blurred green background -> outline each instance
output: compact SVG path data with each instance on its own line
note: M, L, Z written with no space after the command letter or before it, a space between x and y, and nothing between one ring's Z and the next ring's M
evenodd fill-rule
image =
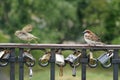
M28 24L32 24L34 28L32 32L31 33L40 38L38 42L42 44L43 43L85 43L82 32L86 29L89 29L96 33L101 39L104 43L109 44L119 44L120 42L120 0L0 0L0 42L3 43L23 43L23 41L19 40L14 34L16 30L21 30L24 26ZM101 80L101 78L107 80L112 80L112 69L108 70L109 69L105 70L99 67L100 68L94 69L89 69L88 67L88 71L87 80ZM50 71L49 68L45 68L37 67L39 65L36 65L35 68L34 77L33 75L33 80L48 80L49 76L48 72ZM69 67L68 66L64 73L65 79L63 76L63 80L71 80L75 79L76 80L80 80L80 73L78 68L78 73L76 78L72 78L71 73L71 68ZM28 75L26 70L25 79L25 80L29 80ZM39 54L33 54L36 58L40 56L39 52L36 52ZM8 68L7 69L3 69L3 71L7 72ZM59 78L55 80L61 80ZM40 73L44 73L43 75ZM47 75L48 77L45 76Z

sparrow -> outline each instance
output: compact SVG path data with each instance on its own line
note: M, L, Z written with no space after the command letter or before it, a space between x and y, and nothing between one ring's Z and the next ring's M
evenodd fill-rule
M86 44L93 45L95 46L96 45L103 45L105 44L101 42L100 39L96 34L89 30L86 30L82 33L84 33L84 40L88 43Z
M25 27L23 27L22 31L27 32L31 32L33 28L34 27L30 24L26 25Z
M28 43L33 40L36 42L38 42L35 40L39 38L35 36L30 33L28 33L32 31L32 26L30 25L28 25L26 26L21 30L17 30L15 33L15 37L16 36L20 39L28 42Z

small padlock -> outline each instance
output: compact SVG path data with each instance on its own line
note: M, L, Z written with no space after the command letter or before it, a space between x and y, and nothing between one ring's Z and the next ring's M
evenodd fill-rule
M45 67L49 65L49 61L51 56L51 53L50 52L46 52L43 56L39 58L38 64L43 67Z
M93 56L93 54L90 50L89 55L89 61L88 66L92 68L98 67L96 66L98 65L97 58L96 60Z
M24 51L23 56L24 60L26 65L30 67L31 65L31 67L35 65L35 58L31 55L29 51Z
M98 61L99 61L103 64L104 64L113 56L113 52L112 54L106 53L102 54L99 58L98 56Z
M98 56L98 60L102 65L103 67L107 68L111 66L111 63L107 64L106 66L106 64L111 57L113 56L113 52L109 51L109 52L102 54L99 58Z
M35 60L33 56L29 53L28 52L24 52L23 55L24 58L29 58L31 60Z
M0 59L0 66L2 67L7 66L9 62L8 61L8 60L10 56L10 51L9 50L5 50L0 52L2 56Z
M73 67L74 67L75 64L76 67L80 65L79 60L80 55L81 57L81 52L76 50L73 54L71 54L67 57L65 59L66 62L69 62L70 66Z
M52 53L48 52L46 54L42 56L43 57L39 59L44 62L48 62L50 59L51 54Z
M61 66L65 65L64 57L61 52L61 50L58 50L55 54L55 60L56 58L55 62L56 64L61 65L63 65Z

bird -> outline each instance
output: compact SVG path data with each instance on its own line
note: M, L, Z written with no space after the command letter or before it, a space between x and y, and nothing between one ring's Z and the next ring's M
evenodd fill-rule
M33 28L34 27L30 24L26 25L26 26L22 28L22 31L27 32L31 32Z
M101 42L99 37L94 33L90 30L86 30L82 33L84 34L84 39L87 43L88 44L91 46L92 45L96 46L97 45L106 45L102 42Z
M21 30L19 30L15 31L15 36L16 36L20 39L28 42L29 44L30 42L30 41L34 40L36 42L37 42L36 39L37 39L39 38L33 35L34 34L28 33L32 31L32 26L30 25L28 25L26 26Z

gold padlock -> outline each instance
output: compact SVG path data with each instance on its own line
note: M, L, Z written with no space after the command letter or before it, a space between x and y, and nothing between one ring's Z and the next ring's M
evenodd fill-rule
M89 52L89 61L88 65L92 68L94 68L98 65L97 61L98 60L93 57L93 53L91 52Z

